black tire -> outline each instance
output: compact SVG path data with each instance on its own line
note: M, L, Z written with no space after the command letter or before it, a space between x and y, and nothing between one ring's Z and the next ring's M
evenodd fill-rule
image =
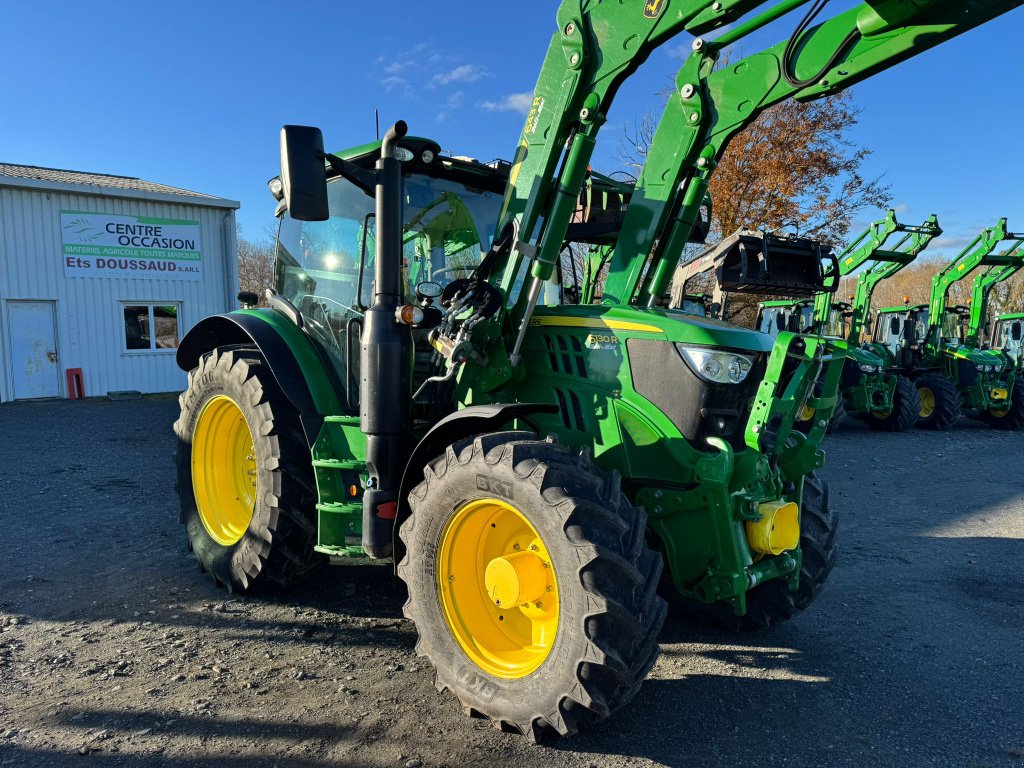
M1018 377L1014 382L1011 394L1009 408L1003 411L984 411L979 415L979 419L989 426L997 429L1010 430L1024 429L1024 379Z
M960 421L962 414L962 398L954 383L948 378L940 374L930 373L921 376L914 380L922 407L916 422L916 428L932 430L948 430ZM931 394L932 401L931 412L925 415L928 400L927 393Z
M837 429L845 423L849 417L848 410L847 412L841 390L837 395L837 399L835 408L829 422L828 430L833 431Z
M177 483L182 521L186 526L189 545L203 571L230 591L243 591L259 586L288 587L328 562L328 558L313 551L316 541L315 483L310 454L297 414L279 388L258 351L227 347L205 354L196 369L190 372L188 389L179 397L180 415L173 428L177 437ZM192 474L192 443L196 426L205 405L216 396L228 396L240 410L252 435L258 488L251 521L241 539L227 547L215 541L201 519L196 502Z
M522 733L535 742L549 735L569 735L608 716L634 696L658 655L657 637L666 615L666 603L656 594L663 560L645 544L646 516L643 510L632 507L620 490L618 474L606 475L592 467L586 454L575 455L549 438L543 441L524 431L481 435L455 443L424 469L424 480L408 496L413 513L399 530L407 551L397 570L409 590L404 612L418 627L417 654L426 657L436 669L435 687L454 692L467 714L488 718L502 730ZM535 528L548 551L557 579L560 605L556 635L546 656L534 672L510 680L490 675L461 648L442 611L437 583L439 543L449 521L471 500L494 497L497 490L515 500L515 508Z
M896 387L893 396L893 410L882 418L874 413L866 413L862 415L862 419L871 430L886 432L900 432L912 428L920 415L921 405L917 388L914 383L904 376L897 375Z
M734 632L756 631L784 622L806 609L822 591L836 562L838 554L837 529L837 516L831 509L828 484L812 473L805 477L800 517L800 544L802 555L799 587L792 591L785 580L775 579L757 586L747 592L747 613L737 617L726 603L704 603L682 597L668 581L664 590L681 616L694 623Z

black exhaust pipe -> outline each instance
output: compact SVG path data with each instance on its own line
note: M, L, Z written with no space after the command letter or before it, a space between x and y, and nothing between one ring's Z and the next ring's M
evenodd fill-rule
M365 316L361 347L360 430L366 435L366 462L369 478L363 501L362 547L370 558L384 558L392 555L392 536L402 472L411 447L411 398L412 344L410 327L396 321L395 313L402 299L401 266L403 255L402 228L402 174L400 161L392 156L396 142L406 135L408 125L400 120L387 131L381 147L381 157L376 164L376 243L374 299Z

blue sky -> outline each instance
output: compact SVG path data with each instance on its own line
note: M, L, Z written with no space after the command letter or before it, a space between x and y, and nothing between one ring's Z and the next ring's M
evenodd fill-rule
M554 26L556 3L533 0L503 6L442 0L428 3L229 2L65 3L39 0L6 4L0 34L0 61L6 76L0 80L0 161L134 176L238 200L243 237L262 238L274 207L264 182L278 172L277 132L284 122L322 126L329 147L339 149L373 139L375 107L380 110L382 126L401 117L414 133L436 138L447 150L484 159L512 156L532 88ZM885 175L901 217L914 222L935 211L946 232L945 253L1005 214L1012 228L1024 231L1024 59L1021 55L1024 9L1019 9L856 86L853 96L862 113L851 139L875 150L866 167L868 176ZM620 92L598 146L594 165L612 171L622 128L646 108L660 108L657 93L671 81L690 42L685 35L656 52ZM798 19L792 15L742 43L737 54L749 54L785 38ZM833 0L825 14L851 6L850 0Z

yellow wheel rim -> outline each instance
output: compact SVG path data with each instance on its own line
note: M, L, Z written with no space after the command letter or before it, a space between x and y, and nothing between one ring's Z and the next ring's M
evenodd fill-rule
M1007 416L1009 412L1008 410L1000 409L990 409L989 412L990 415L997 418L1003 418Z
M797 416L797 420L801 422L810 421L814 416L816 411L814 408L805 404L800 407Z
M885 412L877 411L871 411L872 415L879 420L884 420L890 417L892 411L883 411Z
M450 631L460 647L474 664L490 675L504 679L522 678L534 672L548 656L555 641L558 626L559 602L555 570L543 541L527 518L507 502L492 497L467 502L455 512L442 531L437 553L437 585L440 605Z
M236 403L229 396L219 395L208 401L200 412L193 435L191 464L193 491L200 519L209 535L219 544L228 547L238 542L246 532L252 519L258 490L257 481L257 467L252 436L244 416Z
M931 416L935 409L935 396L932 390L926 387L920 387L918 390L921 405L919 414L920 418L927 418Z

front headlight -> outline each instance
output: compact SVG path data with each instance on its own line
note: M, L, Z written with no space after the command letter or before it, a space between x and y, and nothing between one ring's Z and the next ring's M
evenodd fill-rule
M744 381L752 368L754 360L754 356L696 346L691 346L677 343L676 347L687 364L700 378L711 382L723 384L738 384Z
M986 370L986 366L982 364L976 364L976 370L980 372L984 372Z
M874 365L866 364L859 364L859 369L863 372L869 374L878 373L879 367Z

